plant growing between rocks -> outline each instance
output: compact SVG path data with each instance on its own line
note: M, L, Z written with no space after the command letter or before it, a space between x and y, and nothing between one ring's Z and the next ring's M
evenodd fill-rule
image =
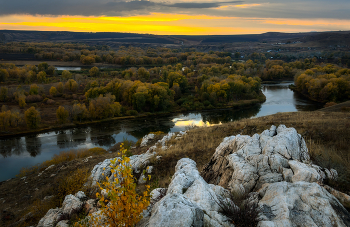
M82 226L101 226L101 225L113 227L126 226L126 227L133 226L141 220L143 211L149 206L150 202L150 195L149 197L150 186L146 184L146 189L142 195L137 194L135 180L133 174L133 170L130 164L130 158L126 157L127 149L124 148L123 142L120 146L121 159L115 159L111 161L112 173L111 178L115 179L111 182L109 177L106 177L106 181L102 183L98 183L100 190L107 193L96 193L96 195L99 199L99 203L101 206L100 214L98 215L89 214L88 218L76 223L75 226L81 227ZM149 174L148 179L152 178Z

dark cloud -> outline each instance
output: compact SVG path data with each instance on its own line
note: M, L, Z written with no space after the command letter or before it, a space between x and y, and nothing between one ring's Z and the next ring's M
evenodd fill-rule
M244 2L242 1L232 1L230 2L223 2L203 3L191 2L179 3L169 4L165 4L165 6L172 7L182 8L187 9L191 9L198 8L196 9L211 8L216 8L222 5L227 4L241 4Z
M152 12L167 13L203 14L217 16L229 16L251 18L323 18L350 19L350 4L350 0L335 0L331 1L325 0L263 0L225 1L217 1L213 0L212 2L196 0L191 1L177 0L82 0L3 0L0 6L0 15L20 14L41 15L66 15L99 16L103 15L110 16L122 16L148 14ZM224 10L216 9L221 6L230 5L236 5L238 4L261 4L261 6L243 8L229 7Z

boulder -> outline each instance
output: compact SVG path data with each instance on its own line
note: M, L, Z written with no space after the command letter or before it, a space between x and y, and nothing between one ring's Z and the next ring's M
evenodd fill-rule
M259 202L259 205L262 209L261 220L258 227L277 226L291 227L294 226L350 226L350 215L346 209L341 205L337 199L326 190L316 183L312 183L300 181L295 183L283 182L279 182L266 185L260 192L262 198Z
M167 195L160 201L156 204L152 210L152 214L149 220L148 226L156 227L173 226L184 226L203 227L203 220L204 212L196 204L189 201L186 197L181 194L175 193Z
M57 208L53 209L50 209L46 214L39 222L37 226L38 227L55 227L58 222L64 219L64 216L62 210L63 209Z
M208 226L212 225L219 226L233 226L227 218L219 212L221 209L218 203L226 199L230 195L229 191L219 186L206 183L199 173L196 167L196 164L192 159L184 158L179 160L175 168L175 173L166 193L166 196L162 197L164 189L156 189L152 191L152 198L150 207L153 206L151 213L146 213L139 226L203 226L201 225ZM161 197L159 201L152 199Z
M66 196L62 204L62 210L63 214L69 217L70 216L74 213L79 213L83 206L83 202L81 202L79 198L75 197L75 196L70 194Z

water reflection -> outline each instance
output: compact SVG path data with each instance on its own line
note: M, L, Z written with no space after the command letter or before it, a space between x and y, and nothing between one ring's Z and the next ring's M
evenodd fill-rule
M41 149L42 143L40 137L38 137L35 135L30 135L25 137L26 149L26 150L30 155L30 156L34 157L41 153Z
M160 131L167 132L174 132L184 130L191 125L202 126L207 126L224 123L241 119L268 115L280 112L305 111L315 110L322 107L316 103L306 99L297 93L295 93L288 88L289 83L276 85L264 85L262 89L267 99L265 103L241 110L218 110L187 113L145 118L141 118L100 123L66 130L62 130L39 134L0 140L0 181L5 180L16 175L22 167L28 167L52 158L53 155L63 151L74 149L92 148L97 146L107 149L125 138L129 140L136 141L150 132Z

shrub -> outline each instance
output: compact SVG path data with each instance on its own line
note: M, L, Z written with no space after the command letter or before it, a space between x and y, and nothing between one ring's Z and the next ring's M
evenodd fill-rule
M338 104L334 102L327 102L324 106L324 108L332 106Z
M30 87L29 95L30 94L31 95L35 95L39 94L39 88L36 84L32 84Z
M73 194L73 195L82 189L88 178L90 174L90 173L87 168L83 169L78 169L66 177L59 180L56 193L55 192L56 198L55 196L56 203L58 206L62 206L62 203L66 195Z
M64 70L62 73L62 78L65 80L71 79L72 77L72 73L68 72L70 71Z
M146 185L147 190L143 191L143 195L139 195L136 191L136 183L134 183L133 171L130 165L130 159L125 155L127 151L121 143L121 151L122 155L119 165L116 165L117 159L111 161L112 173L114 176L114 181L110 182L108 177L106 177L107 181L99 185L101 191L105 189L108 194L108 200L98 193L96 194L102 207L101 210L103 215L108 217L102 221L99 217L95 217L90 214L91 222L92 226L99 226L102 224L106 226L133 226L141 220L143 210L147 208L150 203L150 198L149 194L150 186ZM76 224L76 226L81 226L81 224Z
M41 113L34 108L36 107L31 107L25 111L25 119L26 123L29 128L37 128L39 126L41 119L40 114Z
M42 96L38 95L28 95L25 99L26 102L29 103L39 102L43 100Z
M54 103L56 102L52 99L48 99L46 103L50 105L56 104Z
M138 115L138 112L135 110L128 110L127 112L126 110L126 115L129 116L134 116Z
M235 196L231 194L229 199L219 198L218 196L218 200L214 199L212 195L213 200L219 205L221 209L223 214L228 217L235 226L240 227L256 227L260 219L259 217L261 210L257 202L249 200L248 194L243 193Z

